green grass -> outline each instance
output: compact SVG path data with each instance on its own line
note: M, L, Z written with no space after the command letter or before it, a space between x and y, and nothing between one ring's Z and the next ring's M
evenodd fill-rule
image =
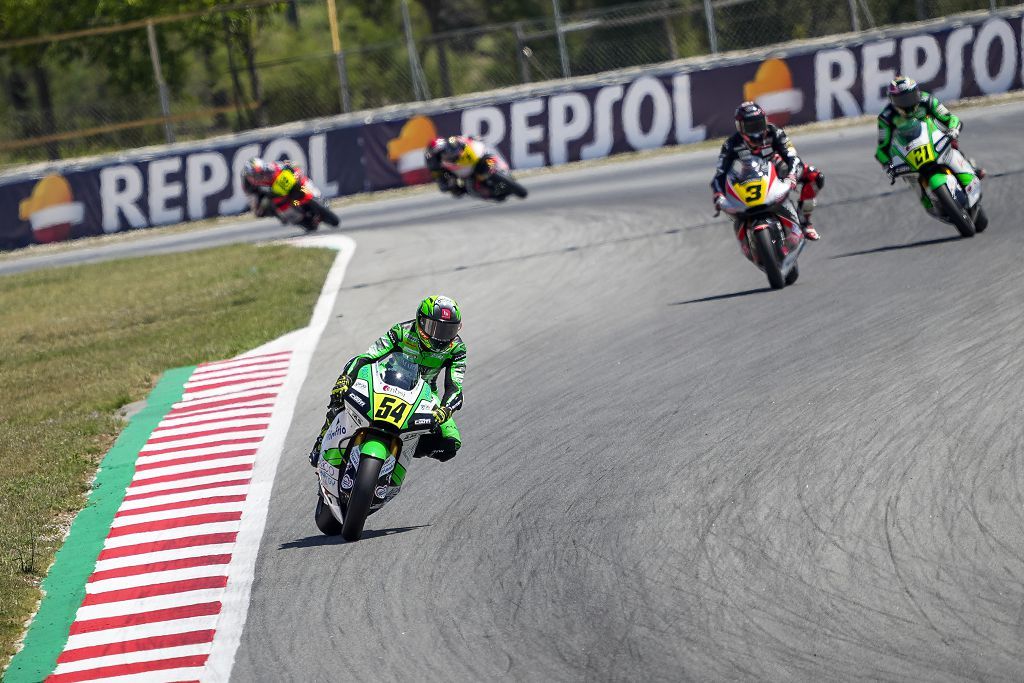
M306 325L335 253L329 250L243 245L183 254L133 259L0 277L0 597L0 662L7 662L40 595L38 588L74 514L82 507L98 463L124 424L118 409L145 397L165 369L229 357Z

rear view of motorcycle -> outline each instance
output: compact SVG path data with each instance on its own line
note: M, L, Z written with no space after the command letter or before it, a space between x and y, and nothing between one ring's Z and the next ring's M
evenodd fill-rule
M919 197L926 211L939 220L954 225L962 237L971 237L987 228L988 219L981 205L981 182L977 172L956 147L953 138L929 117L922 120L912 119L896 130L891 147L895 157L887 169L893 184L901 176Z
M737 221L737 238L746 257L764 272L772 289L780 289L795 282L799 276L797 260L806 242L789 198L791 183L779 178L775 165L759 157L753 156L735 162L727 174L726 191L722 209Z

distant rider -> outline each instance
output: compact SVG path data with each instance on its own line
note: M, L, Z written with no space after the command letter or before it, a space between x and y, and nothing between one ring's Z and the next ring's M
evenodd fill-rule
M792 221L799 223L806 238L810 240L819 240L819 235L812 225L811 215L816 203L816 195L824 184L824 174L814 167L803 163L784 130L768 122L766 112L756 102L748 101L741 104L735 111L735 124L737 131L725 141L720 152L716 173L711 184L714 194L715 210L720 210L725 198L727 174L735 160L755 155L773 162L780 175L786 178L795 189L798 183L800 187L798 207L802 218L791 216Z
M947 109L938 99L929 93L921 90L916 81L909 77L898 76L888 84L887 92L889 103L877 117L878 133L878 144L875 156L892 178L892 166L893 158L890 148L895 130L908 121L913 119L922 120L931 117L945 130L952 140L952 147L959 150L958 138L963 128L961 120ZM948 160L949 167L956 173L964 173L977 174L979 178L983 178L985 174L983 169L978 169L965 159L956 155L951 155Z
M467 182L472 182L475 193L482 196L488 196L490 191L481 183L488 176L495 161L495 156L482 141L467 136L458 135L445 138L439 136L429 144L425 152L426 164L441 191L450 193L457 198L467 193Z
M420 437L414 457L430 456L444 463L454 457L461 446L461 436L452 415L463 406L463 384L466 368L467 348L458 334L462 326L461 309L453 299L443 296L430 296L422 301L413 320L396 323L365 352L350 360L332 390L325 422L309 456L312 466L318 465L322 440L334 419L344 408L344 397L355 381L361 368L394 352L402 352L419 364L422 376L436 392L439 374L445 369L444 393L440 398L440 405L432 412L440 430Z
M259 157L252 157L242 169L242 186L249 198L251 209L258 218L275 215L284 223L288 222L283 214L292 207L309 201L311 195L303 190L303 186L307 184L308 178L301 169L287 160L280 162L268 162ZM318 223L320 218L313 219Z

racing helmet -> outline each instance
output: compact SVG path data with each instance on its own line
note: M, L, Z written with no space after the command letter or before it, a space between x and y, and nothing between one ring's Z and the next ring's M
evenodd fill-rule
M462 154L465 148L466 144L464 140L458 136L449 136L445 142L440 155L443 161L451 163L455 163Z
M737 108L735 114L735 122L736 128L748 146L755 150L764 146L767 138L768 126L767 115L763 108L753 101L745 101Z
M259 157L252 157L246 163L243 168L242 173L243 178L247 180L254 185L268 185L272 183L274 179L275 171L272 164Z
M448 348L457 336L462 326L461 312L457 303L449 297L440 295L426 297L417 309L415 328L422 344L429 350L438 351Z
M903 76L898 76L890 82L887 88L887 92L888 98L893 107L901 114L905 116L911 114L917 107L920 103L920 89L917 83L914 79Z

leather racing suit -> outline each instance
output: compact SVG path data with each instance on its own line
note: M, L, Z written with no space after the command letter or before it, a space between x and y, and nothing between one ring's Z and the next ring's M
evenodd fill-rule
M466 369L466 347L460 336L456 336L447 348L436 352L426 348L415 331L416 320L412 320L394 324L387 332L373 343L365 353L356 356L348 362L336 383L323 427L310 455L311 464L317 465L321 442L331 423L343 408L343 399L337 389L343 378L347 378L349 387L353 383L362 367L379 360L393 352L403 352L420 365L421 375L436 393L438 378L445 371L444 390L439 403L454 412L463 406L463 385ZM444 463L454 457L461 446L461 436L453 416L438 426L440 431L423 435L419 440L414 457L430 456Z
M430 143L425 153L426 164L441 191L450 193L454 196L466 195L467 189L466 184L471 182L475 193L484 197L489 196L490 191L480 180L486 178L494 161L494 155L482 141L468 136L457 135L446 138L437 138Z
M765 145L752 149L739 132L734 133L722 144L715 175L711 184L714 193L724 195L726 191L725 185L728 171L736 160L756 155L773 162L780 176L794 175L800 188L800 192L797 209L800 213L800 218L792 210L791 203L787 202L780 207L786 209L789 220L806 228L811 226L811 215L816 204L817 191L824 185L824 175L814 167L803 163L788 136L783 129L769 123L765 135ZM734 229L738 232L740 224L738 219L734 219Z
M311 196L304 192L303 186L307 184L308 178L299 167L286 160L280 163L271 161L268 166L271 173L262 178L242 175L242 189L249 195L251 208L257 217L275 215L284 223L288 222L285 214L294 206L296 201L300 205L310 200ZM319 224L319 216L314 221Z
M876 159L888 172L893 161L891 150L894 132L902 125L913 119L922 120L931 117L953 137L953 147L959 151L958 137L963 127L962 121L945 107L937 98L925 91L921 91L919 105L908 115L901 114L890 102L877 117L878 133L878 143L875 155ZM961 154L951 154L946 161L955 174L969 174L984 177L984 170L976 167L973 163ZM918 186L921 204L927 209L932 208L932 201L922 186Z

